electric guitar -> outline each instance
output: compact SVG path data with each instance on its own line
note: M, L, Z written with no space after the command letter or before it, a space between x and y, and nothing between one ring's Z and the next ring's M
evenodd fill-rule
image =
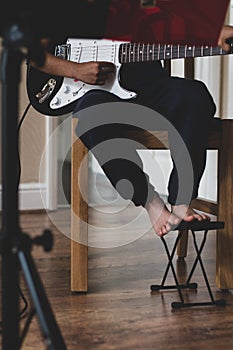
M58 45L55 50L55 55L63 59L70 60L76 62L101 61L108 61L114 63L116 67L116 73L114 77L103 85L91 85L69 78L50 75L44 73L34 68L28 64L27 69L27 91L29 99L33 107L39 112L45 115L52 116L59 116L72 112L77 101L80 98L87 92L93 89L97 89L109 91L123 99L131 99L136 97L136 92L125 90L121 85L119 75L120 68L123 63L138 62L144 62L192 57L199 57L220 55L224 55L233 53L233 40L229 41L231 51L227 52L220 47L204 46L174 45L146 44L115 41L108 39L95 40L89 39L74 39L69 38L65 44Z

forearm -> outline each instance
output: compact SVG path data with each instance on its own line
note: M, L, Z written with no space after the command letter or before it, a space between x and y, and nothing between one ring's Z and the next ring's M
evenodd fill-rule
M45 73L69 78L77 78L78 64L74 62L68 61L65 60L55 56L54 55L47 52L45 52L45 58L44 63L42 67L38 67L35 62L30 62L32 66L36 68Z
M102 85L110 78L115 74L115 64L108 62L85 62L79 63L59 58L46 51L45 54L45 58L43 66L39 67L34 63L36 62L31 62L32 66L33 66L43 72L48 74L60 76L74 79L82 81L86 83L96 85L94 84Z

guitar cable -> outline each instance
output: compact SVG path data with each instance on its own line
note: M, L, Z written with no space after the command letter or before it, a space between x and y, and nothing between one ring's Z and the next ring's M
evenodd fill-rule
M19 294L24 304L22 308L19 312L18 319L20 320L24 318L28 315L28 310L29 304L23 292L20 287L21 286L18 286ZM26 108L21 118L18 123L17 132L17 139L19 138L19 134L21 127L30 107L31 107L31 103L29 103ZM21 174L21 166L19 150L18 143L17 144L17 152L18 168L17 183L17 187L18 189L19 185ZM0 335L2 332L2 325L3 327L2 321L0 321Z

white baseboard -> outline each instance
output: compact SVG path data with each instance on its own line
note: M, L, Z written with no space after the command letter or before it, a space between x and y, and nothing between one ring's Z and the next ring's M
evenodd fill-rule
M45 201L46 195L46 184L44 183L22 183L24 184L20 184L19 189L18 195L19 205L19 210L30 210L47 209L45 203L47 202ZM0 211L2 208L2 195L0 198ZM0 189L0 193L2 193L2 189Z

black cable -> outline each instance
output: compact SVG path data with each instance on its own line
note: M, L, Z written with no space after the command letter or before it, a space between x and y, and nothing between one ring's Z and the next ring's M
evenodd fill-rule
M23 123L23 121L24 121L28 111L31 106L31 103L29 103L26 108L21 118L18 123L17 133L17 137L19 140L19 135L20 129ZM19 185L21 174L21 164L20 159L19 148L17 148L17 152L18 166L18 174L17 187L18 189Z
M19 313L19 318L20 320L26 316L27 314L28 307L29 305L27 300L25 296L19 286L19 293L24 303L24 306Z
M19 318L20 320L26 316L27 314L28 304L27 300L19 286L19 293L24 303L24 307L22 309L19 313ZM19 141L19 134L21 127L30 107L31 107L31 103L29 103L25 109L25 110L21 118L18 123L17 132L17 137ZM17 189L19 186L21 174L21 165L20 158L19 147L17 147L18 168L18 172ZM18 146L18 141L17 144Z

